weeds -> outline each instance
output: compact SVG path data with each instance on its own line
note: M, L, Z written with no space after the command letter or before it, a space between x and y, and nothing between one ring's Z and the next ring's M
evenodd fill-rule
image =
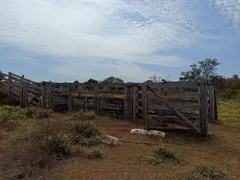
M85 121L94 120L96 117L96 115L94 111L88 111L84 112L83 110L80 110L76 112L72 115L73 120Z
M84 158L91 159L99 159L103 158L104 153L98 148L94 147L95 148L88 148L80 146L75 146L74 145L73 150L75 153L77 155Z
M215 166L215 165L203 163L204 164L198 164L200 165L196 166L195 171L194 169L193 173L197 179L198 178L202 179L205 178L211 180L222 180L226 179L226 175L225 172L224 172L220 169Z
M21 119L24 117L24 111L21 107L17 106L0 106L0 124L4 124L6 122L10 120Z
M80 122L76 124L75 127L75 132L76 134L81 136L87 138L95 137L101 135L101 131L100 133L99 129L96 128L93 123L87 122Z
M163 146L161 146L154 149L152 154L151 156L147 156L143 157L140 159L142 162L146 162L153 165L158 165L167 162L174 162L178 163L179 161L179 153L171 148Z

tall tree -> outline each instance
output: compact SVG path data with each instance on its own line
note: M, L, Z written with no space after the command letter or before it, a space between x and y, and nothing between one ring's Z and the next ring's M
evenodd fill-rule
M102 82L105 83L109 84L118 83L124 83L124 81L122 79L111 76L107 78Z
M207 59L203 61L199 61L197 64L195 63L191 65L190 66L191 69L190 70L181 72L181 77L178 79L181 81L191 81L208 80L212 80L213 78L214 77L218 75L217 72L217 68L220 64L216 58L212 59L208 58Z

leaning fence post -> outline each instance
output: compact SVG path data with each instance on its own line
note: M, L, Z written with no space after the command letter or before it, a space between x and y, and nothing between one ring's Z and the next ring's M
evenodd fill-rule
M95 109L97 115L99 112L99 96L98 89L98 85L97 83L94 87L95 103L96 106Z

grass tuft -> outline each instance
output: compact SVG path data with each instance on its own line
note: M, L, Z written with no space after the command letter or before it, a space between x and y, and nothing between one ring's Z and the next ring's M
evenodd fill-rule
M218 168L214 165L212 164L205 163L197 165L193 173L194 173L195 177L204 178L206 178L210 180L222 180L226 179L226 175L224 171Z
M73 120L86 121L92 120L96 119L96 115L94 111L88 111L84 112L83 110L79 110L73 114L72 117Z
M140 159L142 162L146 162L153 165L157 165L168 162L174 162L178 163L179 161L179 153L171 148L164 146L159 146L154 149L152 155L143 157Z
M104 154L103 151L96 147L92 148L88 148L80 146L73 146L73 150L75 154L81 157L89 159L99 159L103 158Z

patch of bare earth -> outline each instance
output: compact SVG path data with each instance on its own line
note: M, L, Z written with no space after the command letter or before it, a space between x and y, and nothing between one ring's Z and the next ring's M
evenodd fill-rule
M79 158L75 158L67 162L60 168L56 172L55 179L67 179L71 180L78 179L92 179L96 180L107 179L153 179L184 179L210 179L203 176L194 176L193 171L200 163L210 163L217 167L219 167L226 172L226 179L240 179L240 174L239 170L240 166L240 134L238 130L221 125L211 125L210 128L214 134L205 140L201 139L181 136L169 136L166 140L154 139L149 137L137 135L130 135L129 133L132 128L136 128L134 124L121 121L100 119L102 120L98 122L101 127L105 126L105 131L122 139L130 141L125 143L124 141L122 145L115 147L110 147L104 150L105 154L103 159L99 160L88 160ZM139 161L140 157L149 155L153 150L154 146L138 143L134 143L135 141L148 142L157 145L165 144L176 150L180 153L180 162L177 164L169 163L165 163L155 166L145 163Z

